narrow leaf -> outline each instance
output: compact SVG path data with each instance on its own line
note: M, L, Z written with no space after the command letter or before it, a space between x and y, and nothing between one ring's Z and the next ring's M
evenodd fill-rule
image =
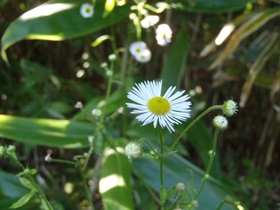
M36 192L37 190L32 184L29 180L23 177L19 177L19 179L22 185L31 190L32 191Z
M131 170L131 166L127 158L124 154L123 146L126 141L122 139L115 139L114 141L110 141L110 146L114 146L114 148L108 147L104 150L103 157L102 170L101 179L99 183L99 187L103 202L105 210L113 210L117 209L128 210L134 209L132 194L132 189L130 183Z
M88 136L94 134L94 129L92 125L87 123L80 122L68 120L39 119L31 118L18 117L6 115L0 115L0 137L4 137L18 141L41 145L58 147L71 148L81 148L89 146L88 140Z
M30 191L29 193L23 196L16 202L12 204L13 205L8 208L12 209L18 208L24 205L32 198L35 193L34 191Z
M251 34L257 30L270 20L275 17L279 15L280 15L280 9L278 8L271 8L273 9L268 9L252 15L248 21L247 21L242 25L235 31L233 33L229 41L224 49L220 54L217 59L213 62L209 68L213 69L220 65L239 45L241 41Z

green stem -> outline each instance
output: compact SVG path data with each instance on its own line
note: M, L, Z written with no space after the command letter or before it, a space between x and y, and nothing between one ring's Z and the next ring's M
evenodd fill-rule
M91 146L89 152L88 150L87 156L85 160L85 162L82 169L84 172L86 170L89 160L92 155L94 150L93 147L94 146Z
M94 210L92 195L92 194L89 189L87 182L84 175L84 169L83 167L82 171L80 167L80 172L82 179L83 184L86 192L90 208L90 210Z
M159 132L160 144L160 185L162 186L164 185L163 176L163 143L162 132L160 128L158 128Z
M197 122L208 113L214 110L218 109L222 109L222 105L217 105L210 107L207 109L192 121L183 131L176 139L172 145L165 154L164 157L164 158L169 155L169 154L175 147L186 132Z
M233 206L237 209L239 209L236 204L236 202L226 201L228 200L223 200L223 202L222 200L220 204L217 209L217 210L221 210L224 204L228 204Z
M36 190L41 198L43 201L44 199L44 201L46 205L49 210L53 210L53 209L46 197L41 191L37 183L31 174L27 174L28 177L33 186L37 189ZM16 158L11 155L7 155L12 159L21 167L24 172L26 169L21 163L21 162L16 159Z
M195 201L198 198L204 187L209 175L213 162L215 155L216 148L217 142L218 137L219 129L216 128L214 135L214 140L212 150L210 154L210 158L208 164L207 169L203 178L202 184L197 194L194 199Z
M67 164L74 165L76 165L76 163L72 161L57 159L51 159L50 162L55 162Z
M160 155L152 146L149 141L148 141L144 138L143 138L139 140L139 144L140 143L144 141L155 154L159 157L160 157Z

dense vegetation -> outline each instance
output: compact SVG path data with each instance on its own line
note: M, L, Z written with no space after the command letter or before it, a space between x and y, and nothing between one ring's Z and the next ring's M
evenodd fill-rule
M92 1L70 0L32 1L0 0L1 46L0 73L0 208L72 210L80 209L239 209L270 210L279 209L280 201L279 163L280 115L280 47L280 0L206 0L150 1L100 0ZM177 87L175 92L184 90L192 104L189 109L190 117L186 117L177 124L166 118L172 127L162 126L160 119L155 127L152 121L143 127L126 103L131 103L128 94L136 84L154 80L162 82L162 95L170 86ZM216 115L225 116L229 123L225 130L212 122ZM229 118L223 104L230 100L239 106ZM142 21L149 16L157 16L148 22ZM139 40L141 45L133 49L132 44L139 44Z

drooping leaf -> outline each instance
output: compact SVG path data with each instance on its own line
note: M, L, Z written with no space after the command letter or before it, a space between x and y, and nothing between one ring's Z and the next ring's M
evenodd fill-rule
M30 191L30 192L21 197L18 201L12 204L9 208L11 209L15 209L20 207L24 205L32 198L35 193L34 191Z
M248 3L253 3L257 1L255 0L225 0L227 1L221 0L210 0L212 1L206 0L179 0L175 2L175 5L181 9L189 11L194 12L213 13L211 14L219 13L223 13L230 12L242 9L244 9Z
M267 9L267 10L252 14L250 18L243 24L237 29L233 32L231 37L224 49L217 58L211 65L211 66L208 68L213 69L220 65L239 45L241 41L257 30L270 20L275 17L280 15L280 9L278 8L270 8L272 9Z
M184 185L189 186L186 191L190 198L192 193L196 193L201 185L204 172L200 169L185 159L176 154L172 154L164 160L163 173L164 184L167 189L169 189L175 185L180 182L186 184ZM233 202L238 201L232 192L224 185L222 183L211 177L207 181L203 190L198 199L198 206L197 210L203 210L216 209L223 200L228 200ZM160 188L159 177L159 164L155 161L142 158L143 159L135 160L133 163L142 177L155 191L159 192ZM232 210L237 209L228 205L225 209ZM191 193L187 190L193 191Z
M280 41L280 37L278 33L274 32L270 36L266 37L266 45L262 51L261 51L259 56L250 69L245 84L243 85L242 92L240 98L240 104L239 102L240 107L244 107L249 96L253 85L256 78L259 73L264 66L266 62L272 54L273 50L279 48Z
M17 42L27 39L51 40L56 41L78 37L92 33L109 26L122 20L129 15L129 6L125 5L120 7L116 7L110 14L105 17L102 16L104 5L101 1L97 1L95 5L95 11L92 18L83 18L80 13L80 8L82 4L89 1L82 0L80 1L72 0L52 0L35 8L23 14L9 25L4 34L1 41L1 53L4 60L7 60L6 53L6 49Z
M112 141L110 141L110 146L104 149L103 157L101 179L99 183L99 189L102 196L103 205L106 210L113 210L117 209L128 210L134 209L132 194L132 189L130 184L131 170L131 165L128 161L127 157L124 154L124 146L126 141L123 139L115 139Z
M88 140L88 136L94 134L94 128L91 124L80 122L68 120L39 119L31 118L18 117L6 115L0 115L0 136L22 142L26 142L28 143L48 146L70 148L81 148L89 146Z

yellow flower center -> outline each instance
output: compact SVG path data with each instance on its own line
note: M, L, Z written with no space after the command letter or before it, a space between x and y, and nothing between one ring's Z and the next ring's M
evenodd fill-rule
M148 107L151 112L156 115L164 115L169 112L171 107L170 104L167 99L163 98L164 97L156 96L158 97L154 97L148 101Z

